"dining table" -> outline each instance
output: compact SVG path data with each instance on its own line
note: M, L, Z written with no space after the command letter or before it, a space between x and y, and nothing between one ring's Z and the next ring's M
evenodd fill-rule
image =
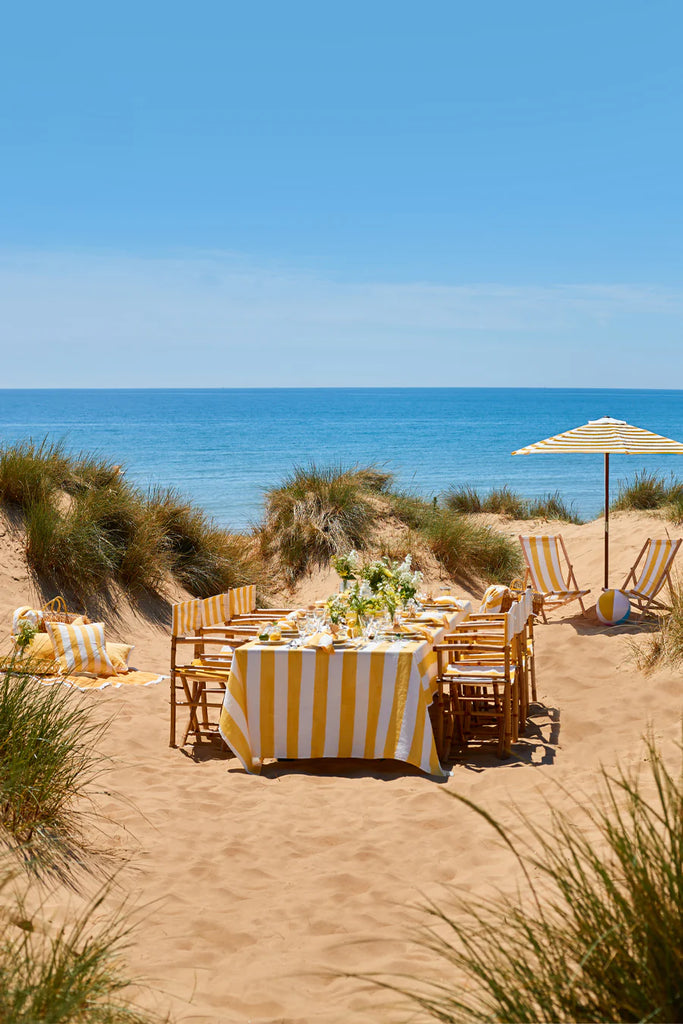
M379 637L350 639L332 649L305 646L304 638L283 639L279 644L255 638L235 649L220 715L219 733L249 773L258 773L267 759L351 758L392 759L406 762L433 776L447 776L439 761L429 711L436 691L437 657L432 647L471 613L470 601L459 601L450 607L439 608L414 626L422 635L391 634Z

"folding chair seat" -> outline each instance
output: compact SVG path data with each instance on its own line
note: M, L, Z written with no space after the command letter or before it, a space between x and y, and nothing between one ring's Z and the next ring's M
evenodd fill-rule
M621 589L640 613L644 614L651 609L665 610L666 606L656 598L667 583L671 597L671 582L670 573L673 560L681 543L681 539L673 540L668 538L656 539L649 538L643 546Z
M585 615L585 609L582 598L591 591L579 588L562 536L519 536L519 538L526 566L525 585L530 583L535 591L543 595L543 621L547 622L546 609L558 608L577 599Z

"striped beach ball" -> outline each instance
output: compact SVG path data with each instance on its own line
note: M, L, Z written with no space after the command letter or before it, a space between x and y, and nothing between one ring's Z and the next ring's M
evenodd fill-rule
M605 590L600 596L597 601L596 608L598 619L602 622L609 625L613 625L621 623L627 620L630 614L630 604L627 596L622 592L618 590Z

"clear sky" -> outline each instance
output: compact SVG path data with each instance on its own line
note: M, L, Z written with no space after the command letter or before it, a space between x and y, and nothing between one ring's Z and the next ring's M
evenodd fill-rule
M343 3L208 0L96 4L40 1L5 8L0 45L0 347L3 386L503 385L676 387L683 378L683 81L681 0L577 0L571 3L523 0L347 0Z

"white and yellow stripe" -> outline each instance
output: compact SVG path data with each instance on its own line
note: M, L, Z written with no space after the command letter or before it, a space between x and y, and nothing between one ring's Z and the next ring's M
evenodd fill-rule
M223 593L207 598L201 602L200 616L202 627L208 627L226 624L231 619L230 610L229 593Z
M56 660L58 660L62 674L87 673L105 677L116 675L116 671L106 652L103 623L93 623L85 625L75 625L47 621L45 625L51 639Z
M669 539L651 539L641 574L638 580L630 590L624 591L625 593L647 598L654 597L662 587L680 542Z
M570 588L563 575L558 536L548 535L544 536L519 536L525 561L527 565L533 588L543 594L578 594L583 592Z
M631 425L624 421L608 417L603 417L586 424L516 450L512 454L562 453L627 454L683 454L683 444L679 442Z
M274 650L260 647L256 641L236 649L220 720L220 733L249 772L258 771L264 758L309 758L332 757L404 760L433 775L443 775L436 752L428 709L434 695L437 660L427 641L404 644L380 640L362 649L331 653L313 649Z
M229 618L232 619L235 615L248 614L256 610L256 589L255 585L250 585L239 588L234 588L229 591Z
M201 627L202 602L198 599L191 600L174 604L172 608L172 632L173 636L181 636L192 635Z

